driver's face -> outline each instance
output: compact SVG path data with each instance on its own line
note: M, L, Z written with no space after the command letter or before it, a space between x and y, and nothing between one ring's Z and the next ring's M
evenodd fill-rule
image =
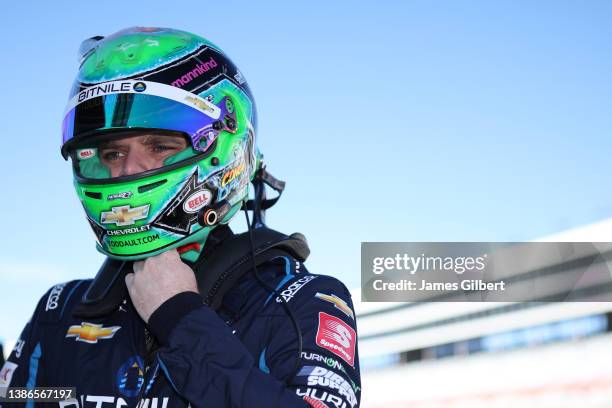
M101 143L99 147L99 152L101 163L108 167L111 173L111 177L115 177L131 175L158 168L162 166L165 159L187 148L188 144L185 138L179 135L169 135L143 134L145 135L133 136Z

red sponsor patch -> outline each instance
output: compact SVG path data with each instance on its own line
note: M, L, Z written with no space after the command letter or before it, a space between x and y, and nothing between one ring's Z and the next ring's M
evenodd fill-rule
M310 405L315 408L329 408L329 406L321 401L320 401L309 396L304 396L303 399L304 400Z
M356 334L355 330L345 323L341 319L323 312L319 312L319 321L316 339L317 345L330 351L338 356L352 366L354 366L354 361L356 338Z

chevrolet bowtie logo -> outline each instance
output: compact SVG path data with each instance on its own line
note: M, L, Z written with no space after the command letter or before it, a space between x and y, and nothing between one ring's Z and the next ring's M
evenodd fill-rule
M204 100L200 100L199 98L191 97L187 96L185 99L202 110L210 112L215 112L214 108L207 104Z
M94 344L98 342L98 339L107 339L112 338L117 331L121 328L120 326L104 327L100 324L95 324L84 322L79 325L75 325L70 327L67 332L66 337L75 337L75 341L82 341L87 343Z
M132 208L129 205L114 207L109 211L103 211L101 214L101 224L107 224L114 223L118 226L125 226L134 224L138 220L145 219L148 215L150 205L148 204L143 206Z
M348 306L346 302L335 295L334 294L330 295L325 294L321 293L318 293L314 296L322 300L332 303L336 308L340 310L354 320L354 314L350 307Z

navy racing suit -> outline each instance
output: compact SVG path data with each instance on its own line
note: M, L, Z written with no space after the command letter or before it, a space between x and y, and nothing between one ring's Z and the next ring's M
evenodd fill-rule
M184 292L168 300L153 313L147 327L127 297L115 311L102 318L86 319L74 317L71 312L79 303L91 280L77 280L54 286L43 297L0 373L0 387L76 387L76 394L61 402L29 402L25 406L47 406L77 408L136 407L140 408L205 407L320 407L357 408L361 394L355 317L349 292L341 282L329 276L310 274L301 263L290 257L277 257L259 267L259 274L277 290L278 296L263 288L251 273L247 273L223 298L222 307L216 312L204 305L199 294ZM302 335L303 348L300 354L297 332L278 298L283 298L295 316ZM1 407L24 406L24 403L3 402Z

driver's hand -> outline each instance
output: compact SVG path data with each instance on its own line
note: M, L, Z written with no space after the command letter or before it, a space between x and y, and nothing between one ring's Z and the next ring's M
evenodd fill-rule
M153 312L167 300L177 294L188 291L199 293L194 273L190 267L183 263L176 249L172 249L142 261L134 262L133 267L134 272L126 275L125 280L131 300L141 318L147 323Z

